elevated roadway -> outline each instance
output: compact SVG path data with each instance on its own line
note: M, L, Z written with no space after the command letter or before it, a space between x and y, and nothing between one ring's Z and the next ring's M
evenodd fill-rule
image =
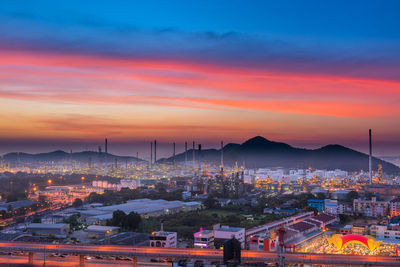
M134 257L137 258L153 258L162 257L174 259L180 259L184 258L217 261L222 261L223 255L221 250L199 249L169 248L119 246L109 245L78 245L56 244L30 243L18 242L0 242L0 251L10 252L15 251L28 252L31 256L34 253L54 253L82 255L108 255ZM400 257L377 256L344 255L330 254L286 253L286 263L313 264L348 265L381 266L400 266ZM242 253L242 262L275 262L277 258L276 253L244 250Z

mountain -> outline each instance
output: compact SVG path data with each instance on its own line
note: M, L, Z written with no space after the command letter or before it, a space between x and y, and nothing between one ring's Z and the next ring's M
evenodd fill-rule
M232 167L235 163L242 164L249 168L273 167L296 168L308 168L310 167L318 169L340 169L348 171L353 171L368 170L368 155L340 145L329 145L316 149L306 149L293 147L285 143L270 141L261 136L257 136L248 140L241 144L229 144L223 147L224 159L224 164ZM220 160L221 150L214 149L200 150L195 150L196 161L199 157L202 162L213 164L219 164ZM387 162L373 156L373 168L375 171L378 167L378 163L382 165L384 172L391 174L396 174L400 173L400 168L392 163ZM185 152L175 156L176 162L184 162L185 158ZM187 157L189 162L193 160L193 149L188 151ZM173 157L164 159L160 159L159 162L173 162Z
M32 154L19 152L14 152L3 155L3 160L12 164L19 163L24 164L22 163L29 164L33 163L52 162L71 161L84 162L88 162L89 158L90 158L92 162L108 160L106 161L115 161L116 158L118 160L116 161L125 162L126 160L131 161L143 161L142 159L138 159L135 157L123 156L119 156L108 153L100 152L102 153L91 151L85 151L72 153L68 153L64 151L60 150L56 150L56 151L45 153Z
M382 158L382 159L391 163L395 165L400 167L400 156L385 156L380 158Z

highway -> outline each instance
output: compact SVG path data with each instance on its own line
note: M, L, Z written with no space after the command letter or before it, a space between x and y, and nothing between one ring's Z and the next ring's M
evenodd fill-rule
M62 258L55 257L51 257L47 256L45 260L43 254L37 253L33 259L32 266L45 266L52 267L76 267L80 266L79 260L79 256L70 256ZM133 263L130 261L108 260L106 259L102 260L93 258L89 260L85 260L84 267L105 267L109 266L128 267L132 267ZM4 255L0 255L0 266L26 266L27 262L27 256ZM152 267L156 266L161 267L171 266L171 263L165 262L152 262L144 260L137 262L138 266L148 267Z
M66 254L89 255L107 255L122 256L142 258L162 258L183 259L181 258L208 260L213 261L222 261L222 250L198 249L166 248L144 247L121 246L107 245L77 245L55 244L30 243L16 242L0 242L0 251L8 252L13 251L17 251L39 253L55 253ZM330 264L382 266L400 266L400 257L376 256L342 255L332 254L316 254L294 253L286 253L286 263L292 263L315 264ZM252 251L244 250L242 253L242 262L273 262L277 259L276 253L257 251Z

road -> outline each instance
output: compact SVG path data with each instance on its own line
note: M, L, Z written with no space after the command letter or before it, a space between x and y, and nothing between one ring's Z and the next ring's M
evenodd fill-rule
M63 267L61 266L70 267L76 267L80 266L78 256L70 256L63 258L55 257L51 257L47 256L45 262L45 266L52 267ZM129 267L133 266L132 262L128 261L106 260L107 259L102 260L96 259L91 259L89 260L85 260L85 267L103 267L110 266ZM0 255L0 266L12 266L27 265L27 256L20 256ZM155 266L162 267L171 266L171 263L155 263L148 261L139 261L138 264L140 266L155 267ZM44 258L43 254L37 253L34 258L32 266L44 266Z
M17 242L0 242L0 251L18 251L38 253L44 253L42 252L52 253L90 255L114 255L143 258L158 258L158 257L198 259L205 260L214 260L221 261L223 256L221 250L199 249L166 248L144 247L121 246L109 245L77 245L55 244L27 243ZM376 256L343 255L331 254L316 254L294 253L286 253L286 263L321 264L337 264L383 266L400 266L400 257ZM276 261L276 253L257 251L250 251L246 250L242 252L242 262L272 262Z

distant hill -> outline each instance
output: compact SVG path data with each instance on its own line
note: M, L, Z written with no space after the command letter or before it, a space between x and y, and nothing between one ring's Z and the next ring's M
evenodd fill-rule
M100 152L102 153L91 151L85 151L72 153L68 153L61 150L57 150L52 152L44 153L33 154L18 152L9 153L4 155L3 158L6 162L10 162L13 164L18 162L23 163L33 163L50 162L71 161L84 162L88 162L89 157L93 163L100 160L114 161L116 160L121 162L130 161L143 161L142 159L138 159L135 157L123 156L119 156L108 153Z
M385 156L380 158L382 158L382 159L391 163L395 165L400 167L400 156Z
M272 167L297 168L306 168L310 167L320 169L340 169L348 171L353 171L368 170L368 155L348 148L340 145L328 145L315 150L309 149L296 148L284 143L271 141L259 136L247 140L241 144L228 144L223 147L225 165L232 166L237 162L249 168ZM202 162L213 164L219 164L220 160L221 150L213 149L207 149L200 152L195 149L195 155L196 161L199 157ZM384 172L391 174L396 174L400 173L400 168L393 164L375 157L373 157L373 169L377 170L378 164L382 164ZM176 162L184 162L185 158L185 152L175 156ZM172 162L174 157L159 159L159 162ZM193 149L188 151L187 157L190 162L193 158Z

